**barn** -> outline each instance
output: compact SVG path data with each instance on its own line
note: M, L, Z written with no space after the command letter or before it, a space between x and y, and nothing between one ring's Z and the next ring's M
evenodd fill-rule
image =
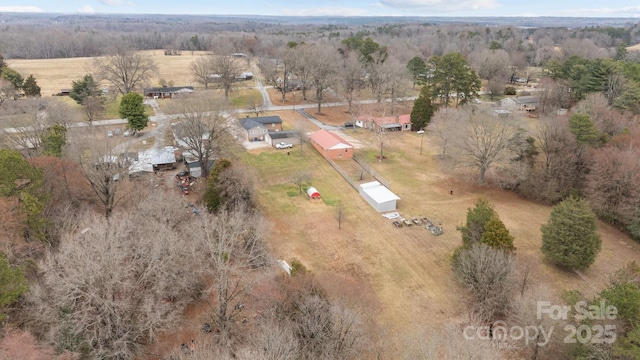
M384 186L377 181L365 183L360 185L359 193L367 202L379 212L387 212L396 210L396 203L400 198Z
M344 159L353 159L354 147L350 143L333 133L323 129L313 133L310 137L310 142L314 147L319 152L325 157L333 160Z
M309 187L306 192L307 192L308 197L311 199L320 199L320 194L315 187Z

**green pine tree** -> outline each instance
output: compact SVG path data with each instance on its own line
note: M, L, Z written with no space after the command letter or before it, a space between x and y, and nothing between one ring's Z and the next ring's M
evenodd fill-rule
M601 248L601 240L597 230L596 218L586 201L572 197L570 197L553 207L549 222L541 226L542 236L542 252L550 262L560 267L572 270L582 270L588 268L595 260Z
M6 318L5 308L16 302L21 295L25 293L28 289L27 281L21 268L17 268L11 267L5 255L0 253L0 322Z
M436 110L436 106L433 105L431 99L431 89L426 85L423 86L417 99L415 100L413 108L410 115L410 120L412 124L412 128L415 130L421 130L429 124Z
M127 119L128 123L128 127L134 131L134 133L143 129L147 126L149 118L145 113L144 102L142 95L131 91L123 96L120 103L119 112L123 119Z
M593 146L597 145L601 139L601 135L599 130L595 126L588 115L584 114L575 114L570 117L569 124L570 130L574 135L579 143L586 144Z
M474 208L468 208L466 222L465 226L460 226L456 229L461 232L462 236L463 246L466 247L470 246L475 243L480 242L485 229L485 225L493 218L498 216L497 215L490 204L487 199L481 198L476 201Z
M41 89L38 85L34 76L33 75L29 75L24 81L22 88L26 96L31 97L40 97L41 95Z
M214 213L218 211L223 204L223 199L220 193L219 185L220 175L221 173L232 166L231 160L223 159L218 159L209 174L207 180L207 187L202 200L209 213Z
M67 136L67 129L64 125L60 124L56 124L48 128L44 134L41 139L44 155L60 157L62 156L62 147L66 144Z
M96 96L100 96L101 94L98 88L98 84L93 79L92 75L86 74L82 79L72 82L72 88L70 91L69 96L73 99L81 106L87 97Z
M485 224L483 233L481 237L480 242L494 248L507 251L511 251L515 250L514 242L514 238L513 238L504 224L496 214Z

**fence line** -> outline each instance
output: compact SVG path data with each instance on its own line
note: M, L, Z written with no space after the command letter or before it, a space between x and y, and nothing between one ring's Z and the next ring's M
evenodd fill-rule
M382 176L375 171L372 167L368 165L365 161L358 158L357 158L354 154L353 159L357 163L366 171L372 176L379 182L383 185L389 189L390 189L390 182L387 180Z
M344 171L332 160L328 158L326 158L327 162L348 182L358 193L359 189L359 185L350 179L349 175Z

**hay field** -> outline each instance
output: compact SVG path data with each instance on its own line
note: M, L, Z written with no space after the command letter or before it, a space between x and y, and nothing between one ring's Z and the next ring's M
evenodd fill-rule
M92 58L64 58L62 59L37 59L31 60L13 59L7 59L7 63L26 78L30 73L34 75L40 87L43 96L50 96L58 92L62 89L70 89L72 81L80 79L84 75L92 72ZM149 86L160 86L161 79L171 82L176 86L198 86L193 81L191 72L189 68L191 63L199 57L208 53L204 51L183 51L181 55L165 56L163 50L150 50L139 52L150 57L158 67L158 75L151 80Z

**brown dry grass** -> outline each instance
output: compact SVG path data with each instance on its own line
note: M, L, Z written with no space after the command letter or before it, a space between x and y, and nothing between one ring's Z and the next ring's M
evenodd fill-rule
M71 82L79 79L86 74L93 72L91 66L92 58L66 58L62 59L45 59L25 60L19 59L6 61L11 67L26 77L32 73L41 88L42 96L49 96L62 90L71 88ZM163 50L149 50L139 52L150 57L158 67L158 76L150 80L150 86L159 86L161 78L178 86L198 86L193 81L193 77L189 68L191 63L199 57L205 55L205 51L197 51L193 52L185 51L181 55L173 56L165 56ZM246 86L251 86L252 82L248 82Z
M627 47L627 50L632 51L640 51L640 44L635 44L635 45Z
M389 158L382 163L375 162L376 145L371 134L363 130L346 132L365 146L356 152L391 182L391 190L401 197L398 208L404 217L425 216L443 223L445 234L435 238L423 228L414 226L397 229L370 206L308 145L301 154L287 158L288 165L278 170L274 167L258 170L260 203L273 225L269 240L277 257L285 259L298 258L313 271L322 274L341 274L367 286L351 296L377 299L379 306L371 315L392 334L391 345L397 349L402 345L402 337L412 332L419 326L437 326L444 323L461 323L466 321L466 309L461 290L452 275L449 260L453 250L462 243L455 227L465 221L466 211L480 197L488 198L514 237L520 263L532 263L534 284L549 286L558 298L563 290L579 290L586 294L592 294L607 283L608 274L630 261L640 261L640 245L615 229L601 223L600 230L603 240L603 248L595 264L580 275L561 271L544 262L540 252L541 241L540 226L548 220L551 208L522 199L512 193L488 187L480 187L459 181L443 173L434 155L438 151L427 134L424 140L423 155L419 154L420 136L414 133L397 134L389 139L385 154ZM311 201L302 196L286 196L293 187L290 174L300 170L312 171L312 183L324 197L324 201ZM339 201L346 205L348 214L342 230L338 230L334 205ZM250 163L257 164L260 157L276 150L259 150L248 155Z

